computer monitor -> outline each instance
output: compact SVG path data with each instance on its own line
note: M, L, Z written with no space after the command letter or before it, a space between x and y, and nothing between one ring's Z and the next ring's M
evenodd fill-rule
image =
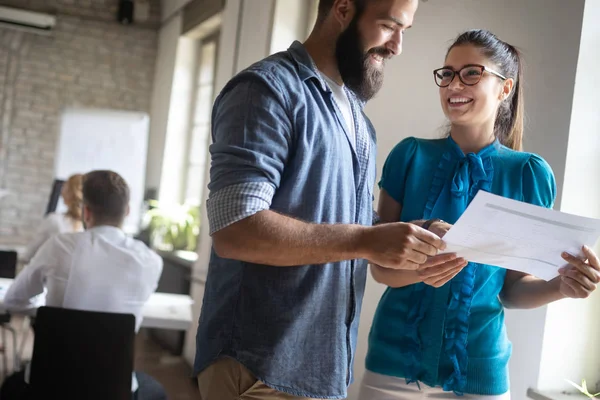
M65 182L64 180L55 179L53 183L52 188L48 202L46 211L46 215L53 212L59 211L65 207L62 201L61 193L62 187Z

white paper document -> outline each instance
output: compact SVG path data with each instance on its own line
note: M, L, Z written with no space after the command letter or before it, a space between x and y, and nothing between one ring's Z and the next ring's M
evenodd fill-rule
M480 190L467 209L443 238L447 245L446 252L455 252L459 256L473 262L492 265L527 273L546 280L556 277L559 269L568 264L560 255L564 251L577 256L582 256L582 245L593 247L600 236L600 220L577 216L556 211L497 196Z

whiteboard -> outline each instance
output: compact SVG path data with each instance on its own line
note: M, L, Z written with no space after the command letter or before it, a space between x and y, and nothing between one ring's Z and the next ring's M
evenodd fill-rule
M65 180L71 175L77 173L86 173L93 170L111 170L121 175L129 185L131 194L130 205L130 213L126 220L123 228L127 233L134 234L138 232L144 193L149 121L147 113L94 109L83 109L71 108L65 110L62 116L60 134L55 162L55 178ZM60 201L56 211L62 211L66 208Z

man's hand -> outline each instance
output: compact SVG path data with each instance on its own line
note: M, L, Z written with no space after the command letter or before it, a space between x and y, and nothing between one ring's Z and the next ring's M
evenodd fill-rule
M451 224L441 221L436 221L430 225L429 230L430 231L434 233L441 238L443 238L445 234L449 231L452 226Z
M585 256L581 259L567 253L563 253L563 258L571 264L558 270L561 273L559 290L565 296L571 298L587 298L596 288L600 280L600 262L596 254L588 246L583 246L583 251Z
M457 275L468 263L468 261L462 258L457 258L455 254L441 254L430 258L416 270L418 275L425 284L435 287L441 287Z
M377 225L368 229L361 244L366 255L365 258L374 264L393 269L416 270L422 264L428 261L428 257L437 255L438 251L444 249L445 245L439 236L414 224L397 222Z

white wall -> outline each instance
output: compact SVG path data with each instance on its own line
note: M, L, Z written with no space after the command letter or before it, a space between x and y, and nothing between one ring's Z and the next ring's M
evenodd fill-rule
M381 92L365 109L375 125L378 135L378 166L380 170L387 155L396 143L407 136L442 137L444 118L439 103L438 90L434 83L431 70L442 65L447 47L458 33L470 28L486 28L494 32L501 38L521 48L526 63L525 92L527 120L525 139L526 149L540 154L553 166L559 186L562 188L574 84L584 1L540 0L523 1L519 0L432 0L421 4L416 16L414 26L405 36L404 53L387 65L385 83ZM546 309L542 308L534 311L508 311L507 316L509 335L514 345L514 355L511 363L512 399L517 400L525 399L526 389L537 385L542 349L541 339L544 332ZM357 387L364 372L364 359L367 347L367 338L375 307L384 289L369 278L363 306L355 367L356 382L350 389L349 400L357 399Z
M180 204L183 189L186 165L181 160L187 156L188 145L188 135L191 116L195 83L195 72L198 46L195 40L181 35L176 42L175 66L169 103L165 142L158 200L167 204ZM176 16L174 20L180 20L181 16Z
M271 54L281 51L286 50L294 40L299 40L303 41L306 37L309 9L307 0L276 0L270 49Z
M151 115L146 172L146 188L158 188L160 184L165 142L174 72L177 47L177 43L181 32L181 15L169 20L160 30L151 106Z
M237 57L236 72L245 68L270 54L271 46L271 35L273 28L275 5L275 0L239 0L242 16L237 47L238 52Z
M160 186L169 115L175 68L176 53L182 28L182 17L179 11L192 0L161 0L161 19L162 23L159 33L159 41L154 80L151 107L151 114L147 164L146 169L146 188L152 188L159 189Z
M600 0L587 0L584 13L570 130L561 211L600 219L600 186L598 182L600 175L600 110L598 106L600 102L600 77L597 72L600 59ZM597 356L584 357L588 354L595 355L600 354L600 327L597 320L600 310L600 293L595 293L588 301L570 300L551 304L548 308L542 354L540 377L538 387L543 390L559 390L572 389L564 380L568 379L577 382L585 378L591 386L599 383L600 360ZM600 246L596 246L596 251L600 250Z
M600 149L600 112L599 108L600 100L600 76L597 72L600 64L600 9L600 0L587 0L585 7L574 97L569 138L568 154L561 210L567 212L576 213L600 219L600 185L591 183L597 182L600 174L600 159L597 154Z

